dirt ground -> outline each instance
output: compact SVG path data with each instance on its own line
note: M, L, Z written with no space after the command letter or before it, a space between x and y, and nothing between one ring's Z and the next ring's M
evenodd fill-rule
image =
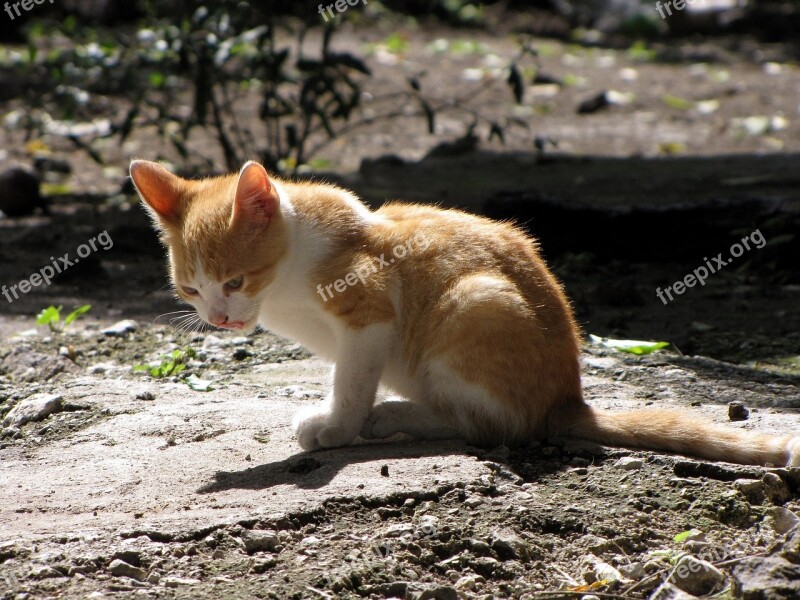
M53 282L9 303L0 298L0 418L7 418L0 433L0 598L296 598L680 598L682 594L723 598L800 598L800 470L755 468L562 441L514 451L402 440L310 454L300 453L289 428L293 411L323 396L327 367L294 343L263 333L243 339L217 332L181 332L160 249L141 209L123 186L124 167L131 156L170 157L146 131L119 148L106 149L112 165L102 170L55 138L45 142L73 165L69 193L51 197L52 215L0 220L0 284L12 285L106 230L114 246L86 257ZM545 253L567 289L586 334L672 342L671 349L638 358L586 343L582 367L587 400L604 409L672 406L728 426L777 433L800 432L800 324L798 152L800 74L785 47L722 39L715 43L686 41L658 48L659 57L642 61L641 52L582 47L540 39L541 71L568 84L531 84L524 105L511 109L503 82L475 101L475 108L500 117L512 110L530 129L510 128L504 148L493 143L462 153L446 148L418 163L437 143L463 135L470 118L454 111L440 119L436 137L427 135L422 119L376 123L322 151L326 172L314 176L343 181L374 204L394 196L465 207L501 218L515 218L540 237ZM455 31L407 28L407 50L398 56L377 48L369 63L375 70L372 93L400 90L411 73L446 96L455 90L470 93L470 78L499 77L495 67L514 53L514 39ZM757 230L767 241L665 306L655 294ZM92 311L57 332L34 324L35 314L50 304L69 310L90 302ZM4 120L1 164L27 158L21 133ZM388 35L379 29L347 31L341 46L360 51ZM577 116L578 103L604 90L616 90L619 104ZM178 374L155 377L133 367L168 363L174 351L187 368ZM47 399L49 408L25 424L14 419L13 407ZM735 401L749 409L749 419L730 423L728 405ZM196 139L198 162L211 153L203 139ZM536 152L534 135L559 142ZM103 330L125 319L134 320L117 332Z

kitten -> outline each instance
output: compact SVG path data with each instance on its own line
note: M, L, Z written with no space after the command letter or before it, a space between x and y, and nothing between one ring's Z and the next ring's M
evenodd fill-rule
M334 388L323 405L299 416L295 424L299 445L306 450L344 446L357 438L382 438L401 432L423 439L461 438L481 446L515 446L552 436L571 436L613 445L656 449L745 464L800 465L800 436L777 437L710 426L676 411L654 410L623 412L595 411L583 401L579 370L580 336L563 289L540 257L536 242L511 225L452 210L393 202L373 212L349 192L328 184L288 181L269 176L261 165L249 161L238 174L192 181L176 177L155 162L133 161L130 174L168 249L172 280L178 295L196 308L203 320L220 328L250 332L258 325L298 342L334 363ZM407 399L374 403L380 383Z

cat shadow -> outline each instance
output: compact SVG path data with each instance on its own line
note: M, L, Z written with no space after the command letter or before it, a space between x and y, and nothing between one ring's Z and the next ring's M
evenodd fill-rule
M453 440L438 442L410 441L398 442L371 442L357 444L343 448L298 453L282 460L263 464L238 471L219 471L214 474L214 480L199 488L197 492L203 494L235 489L265 489L281 485L292 485L304 489L317 489L326 485L345 467L353 464L395 459L409 459L458 455L468 458L470 454L475 455L479 450L461 441Z

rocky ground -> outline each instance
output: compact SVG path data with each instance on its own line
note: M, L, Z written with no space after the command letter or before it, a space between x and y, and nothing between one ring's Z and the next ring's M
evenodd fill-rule
M756 598L795 597L800 573L800 470L742 467L566 441L518 450L472 448L456 442L434 444L398 441L309 454L299 453L290 431L291 412L323 395L326 367L298 347L267 334L246 338L199 334L178 335L169 327L126 323L107 329L87 318L58 333L31 330L10 338L0 353L5 378L0 388L3 414L0 518L3 598L136 596L202 598L500 598L576 597L673 598L685 594ZM641 358L587 345L584 361L585 392L594 405L610 409L671 404L709 420L729 421L727 402L741 401L750 417L729 426L779 432L799 429L800 386L796 378L750 371L708 359L666 353ZM132 369L135 364L163 365L176 349L187 368L176 376L155 377Z

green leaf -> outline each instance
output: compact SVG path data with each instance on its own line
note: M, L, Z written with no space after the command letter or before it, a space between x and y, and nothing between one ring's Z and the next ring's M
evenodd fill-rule
M677 543L681 543L685 541L690 537L698 535L703 532L695 528L682 532L674 536L674 541Z
M172 368L169 374L170 375L176 375L186 369L186 365L181 363L175 363Z
M161 88L165 85L166 81L166 77L162 72L154 71L149 74L149 82L151 87L156 89Z
M63 307L61 305L57 308L53 306L49 306L40 312L36 319L36 325L45 325L52 326L60 321L60 312Z
M590 340L594 343L602 346L637 355L642 355L651 353L669 346L670 342L659 342L632 340L619 340L604 338L590 334Z
M389 53L396 54L400 54L405 52L409 44L408 40L400 34L394 33L384 40L384 43Z
M68 315L65 319L65 325L69 325L73 322L80 316L86 313L91 309L91 305L86 304L77 308Z
M199 391L204 392L214 390L213 386L216 382L209 380L205 380L197 377L196 375L192 374L184 380L190 388L195 391Z
M693 107L693 103L689 101L679 97L670 94L666 94L662 96L662 101L668 106L675 109L682 110L687 110Z
M269 443L270 439L270 435L269 431L265 430L264 431L260 431L254 434L253 439L260 443L265 444Z

